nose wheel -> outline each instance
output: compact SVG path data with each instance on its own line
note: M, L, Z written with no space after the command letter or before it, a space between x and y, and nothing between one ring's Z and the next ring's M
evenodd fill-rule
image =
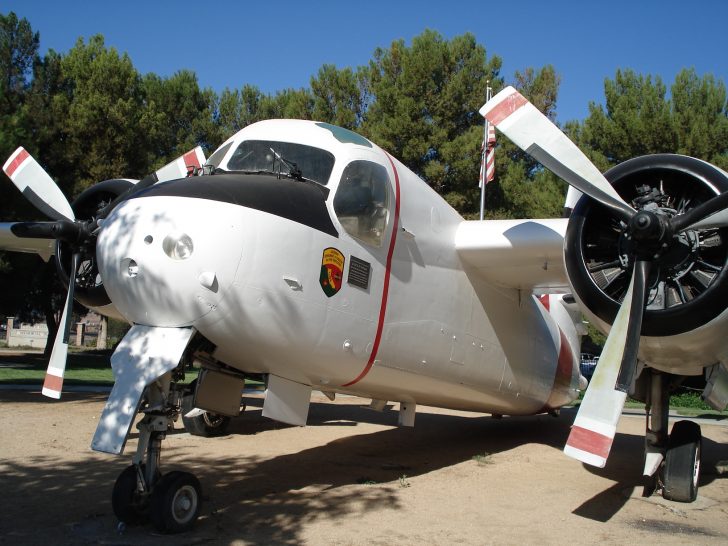
M136 452L129 467L123 470L116 480L112 493L112 505L114 513L120 522L126 525L141 525L149 521L162 533L181 533L191 529L199 515L202 503L202 493L199 480L189 472L172 471L162 475L160 469L161 445L171 424L179 413L178 397L176 390L170 388L170 381L162 381L148 386L146 407L142 412L144 416L137 426L140 433Z
M193 475L187 472L173 471L162 476L153 489L150 502L150 518L155 527L159 530L166 533L178 533L183 532L191 528L199 514L202 498L199 480Z

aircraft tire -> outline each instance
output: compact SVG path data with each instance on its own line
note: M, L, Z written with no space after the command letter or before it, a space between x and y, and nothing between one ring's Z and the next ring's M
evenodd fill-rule
M137 492L137 473L135 465L130 465L121 472L114 485L112 492L112 506L114 513L119 521L131 526L145 523L148 519L147 507L145 502Z
M186 417L185 415L194 408L194 398L193 394L188 394L182 398L181 409L182 421L185 428L190 434L205 437L212 437L225 435L230 424L230 417L208 412L192 417Z
M162 476L153 489L150 502L150 518L156 529L163 533L174 534L184 532L190 529L198 518L202 502L201 486L198 479L190 473L178 471L172 471Z
M662 494L665 499L681 502L693 502L697 498L700 470L701 448L701 431L699 425L690 421L678 421L673 427L670 435L663 473L663 487Z

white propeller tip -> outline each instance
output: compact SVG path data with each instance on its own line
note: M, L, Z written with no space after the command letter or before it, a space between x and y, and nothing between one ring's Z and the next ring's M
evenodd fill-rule
M43 387L42 391L42 395L43 395L50 398L56 399L60 399L61 397L61 393L62 392Z
M598 455L573 447L567 444L564 448L563 453L572 458L595 467L602 468L605 466L607 459Z
M613 425L581 416L577 416L564 449L565 454L587 464L601 468L605 466L616 432L616 425Z

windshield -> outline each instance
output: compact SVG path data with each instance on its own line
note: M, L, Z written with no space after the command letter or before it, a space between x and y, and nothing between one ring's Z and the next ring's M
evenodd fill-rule
M275 141L249 140L240 143L227 164L227 170L255 172L266 171L287 174L292 172L291 164L295 164L304 178L326 185L329 179L335 160L334 155L325 150L306 145Z

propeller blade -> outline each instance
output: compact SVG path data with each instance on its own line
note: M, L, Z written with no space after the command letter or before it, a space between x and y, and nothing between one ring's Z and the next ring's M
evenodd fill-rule
M624 346L624 351L618 376L615 386L615 390L628 393L633 381L636 368L642 322L644 314L647 286L647 281L651 267L651 262L643 260L637 260L634 265L633 280L633 291L631 295L630 308L630 314ZM628 302L625 298L623 305Z
M5 250L13 252L32 253L37 254L46 262L55 254L55 239L51 238L33 238L31 239L17 236L13 231L13 226L18 223L12 222L0 222L0 250Z
M616 427L626 400L626 392L614 389L625 351L633 305L633 295L636 275L633 273L629 288L613 324L596 368L579 409L564 449L566 455L593 466L604 467L616 432Z
M49 239L56 239L72 243L77 242L84 234L84 230L81 224L65 220L61 220L54 222L16 222L10 228L12 233L16 236L22 238Z
M617 193L596 167L563 132L513 87L508 86L497 94L481 108L480 113L518 146L572 186L613 210L625 223L636 212Z
M706 229L728 227L728 192L725 192L692 209L685 214L673 217L671 223L674 233L678 233L686 229Z
M186 177L189 173L189 168L193 167L198 170L206 161L202 147L198 146L191 150L159 169L154 173L159 181L164 181L177 179Z
M19 147L9 158L3 166L3 170L15 185L32 204L47 216L56 220L75 220L75 216L69 202L50 176L23 147Z
M72 256L71 273L72 272L69 282L69 287L63 311L54 343L42 390L42 395L60 400L67 359L68 347L71 329L72 309L74 299L75 279L80 260L80 254L74 253Z
M132 195L159 182L178 179L188 176L188 167L200 168L205 162L205 158L204 153L201 147L197 147L174 160L142 179L107 205L98 215L101 219L106 218L118 204L127 199Z

